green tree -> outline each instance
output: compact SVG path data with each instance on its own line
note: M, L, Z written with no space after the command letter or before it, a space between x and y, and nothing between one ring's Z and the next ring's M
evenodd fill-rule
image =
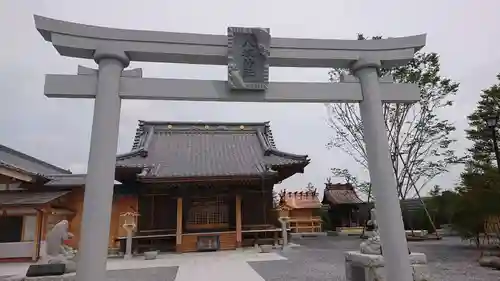
M448 171L450 166L460 162L460 158L456 156L452 144L457 141L449 135L456 129L449 121L439 117L438 112L453 105L452 99L458 91L459 84L441 75L439 57L436 53L417 52L414 57L407 65L391 69L381 69L381 75L391 75L396 83L416 83L421 90L421 100L414 104L390 103L384 103L383 110L393 167L396 176L398 193L402 199L419 192L423 188L437 176ZM339 148L348 154L363 167L367 169L367 163L362 124L358 104L327 104L328 120L329 126L333 129L334 135L327 146ZM330 81L338 82L341 76L350 72L344 69L335 69L330 71ZM344 169L333 169L334 176L343 176ZM368 194L370 188L362 188L361 192ZM365 40L364 36L360 34L357 39ZM362 182L364 187L369 186L366 182ZM373 37L374 41L382 37Z
M499 216L500 214L500 175L497 168L493 148L493 139L492 132L486 125L485 118L489 116L497 116L500 112L500 74L496 76L499 82L487 89L483 90L475 110L468 117L470 129L466 130L467 138L474 143L468 151L468 156L464 171L461 175L461 181L457 190L460 195L457 203L455 216L453 218L453 225L460 233L465 238L473 239L479 244L480 233L485 231L484 227L485 223L489 218ZM496 130L494 134L499 134Z
M316 189L312 183L310 181L305 188L305 191L308 192L312 192L316 191Z
M442 224L450 224L454 215L455 209L459 194L451 190L446 190L442 191L440 187L436 185L429 193L430 197L425 199L426 206L432 219L435 223L438 226Z
M440 187L441 186L435 185L431 191L429 193L430 196L433 197L437 197L441 195L442 191Z

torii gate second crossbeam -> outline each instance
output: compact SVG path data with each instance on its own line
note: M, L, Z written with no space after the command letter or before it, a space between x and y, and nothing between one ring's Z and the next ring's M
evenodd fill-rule
M382 112L382 102L397 102L410 103L420 100L419 90L416 85L393 84L390 77L379 78L378 72L382 66L386 68L403 65L413 58L414 53L425 45L425 35L377 40L329 40L278 38L271 39L269 29L259 28L228 28L228 36L115 29L84 25L35 16L36 27L45 40L51 42L61 55L95 60L100 67L96 70L80 67L77 75L47 75L44 93L49 97L70 98L95 98L88 171L86 179L79 261L77 271L77 281L97 281L106 279L106 261L117 146L121 99L189 100L197 101L278 102L359 102L364 131L370 176L372 183L388 280L395 281L412 281L412 272L409 262L406 239ZM218 65L228 65L228 81L213 81L142 78L142 71L138 69L124 71L131 61L182 63ZM301 67L349 68L355 77L345 76L340 83L281 83L268 81L269 66Z

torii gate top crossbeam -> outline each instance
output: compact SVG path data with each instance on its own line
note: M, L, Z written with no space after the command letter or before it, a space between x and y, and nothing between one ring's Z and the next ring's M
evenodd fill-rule
M62 56L93 59L96 48L105 48L124 51L131 61L138 61L222 65L227 65L227 35L217 35L182 33L119 29L86 25L52 19L34 15L36 27L46 41L50 41ZM414 53L424 46L426 41L426 34L413 36L375 40L348 40L314 39L272 38L269 62L269 66L288 67L313 67L348 68L353 61L367 57L381 62L382 67L392 67L405 64L412 58Z

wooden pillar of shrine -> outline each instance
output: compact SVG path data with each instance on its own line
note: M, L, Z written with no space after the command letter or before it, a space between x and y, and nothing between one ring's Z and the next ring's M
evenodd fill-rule
M236 218L236 245L238 248L241 247L242 243L242 225L241 206L241 195L237 193L235 202Z
M178 197L180 198L177 198L177 217L176 236L176 252L182 252L182 239L183 219L183 201L182 197Z
M36 226L34 240L34 247L33 251L32 260L35 261L39 259L41 250L42 233L43 229L43 219L44 215L42 210L35 209L37 214L36 217Z

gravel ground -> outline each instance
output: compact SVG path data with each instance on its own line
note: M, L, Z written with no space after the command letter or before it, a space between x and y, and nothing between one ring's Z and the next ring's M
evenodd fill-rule
M267 281L327 281L345 280L344 258L343 252L349 250L358 250L360 239L345 237L319 237L302 239L295 241L303 246L281 253L289 260L264 262L253 262L249 264ZM414 252L424 252L427 256L430 270L434 281L465 281L471 280L496 281L500 280L500 271L479 267L476 261L479 256L478 251L473 247L463 243L459 239L450 237L439 241L432 241L410 242L410 249Z

